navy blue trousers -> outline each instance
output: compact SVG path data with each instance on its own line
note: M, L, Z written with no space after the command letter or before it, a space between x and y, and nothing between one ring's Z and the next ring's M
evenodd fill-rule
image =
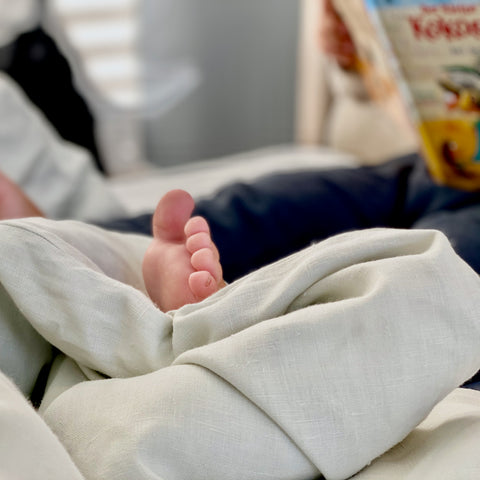
M280 174L266 176L251 184L236 183L225 187L210 199L198 201L194 213L204 216L209 222L213 238L219 250L225 279L230 282L251 271L303 248L312 243L343 232L378 227L403 228L424 228L440 230L447 236L457 253L480 274L480 192L465 192L437 185L431 179L421 159L415 154L389 161L381 166L348 169L344 168ZM123 231L151 234L151 214L129 219L123 219L102 225L107 228ZM480 386L480 372L467 383Z
M204 216L209 222L213 238L220 252L225 279L229 282L251 271L303 248L312 243L343 232L378 227L403 228L434 228L446 234L458 254L480 273L480 192L465 192L435 184L430 178L422 161L417 155L408 155L379 166L281 173L265 176L252 184L236 183L221 189L215 196L198 202L194 213ZM104 227L116 230L151 234L151 214L104 223Z

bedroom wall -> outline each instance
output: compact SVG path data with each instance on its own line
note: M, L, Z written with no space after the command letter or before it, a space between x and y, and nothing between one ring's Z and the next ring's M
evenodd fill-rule
M167 165L214 157L274 144L289 143L294 140L295 106L295 86L297 63L297 45L300 1L278 0L145 0L143 10L142 49L147 58L146 89L150 107L143 121L144 153L148 160L160 165Z

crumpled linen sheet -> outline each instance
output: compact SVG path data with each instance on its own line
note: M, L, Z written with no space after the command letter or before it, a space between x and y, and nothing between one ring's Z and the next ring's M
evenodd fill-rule
M111 233L82 223L29 220L0 222L0 371L0 478L171 480L310 479L346 479L356 474L359 479L387 478L391 479L478 478L480 470L477 448L480 431L480 393L456 388L480 368L480 279L453 251L443 235L434 231L370 230L345 234L322 242L235 282L203 302L166 313L160 312L145 295L141 274L141 260L149 238ZM21 397L31 393L42 366L53 360L52 344L61 352L54 360L39 416Z

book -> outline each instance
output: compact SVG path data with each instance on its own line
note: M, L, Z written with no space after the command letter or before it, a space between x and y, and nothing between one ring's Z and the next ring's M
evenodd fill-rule
M467 190L480 189L480 0L334 0L335 7L346 23L358 52L358 68L372 97L395 117L400 128L413 128L418 137L422 155L433 178L440 184Z

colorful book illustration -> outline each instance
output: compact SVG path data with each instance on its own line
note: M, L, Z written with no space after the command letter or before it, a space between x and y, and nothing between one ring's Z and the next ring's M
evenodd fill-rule
M425 159L432 176L439 183L468 190L480 189L480 0L443 1L439 0L335 0L335 6L346 22L357 48L359 57L358 67L373 98L377 100L400 122L399 127L413 126L418 134Z

